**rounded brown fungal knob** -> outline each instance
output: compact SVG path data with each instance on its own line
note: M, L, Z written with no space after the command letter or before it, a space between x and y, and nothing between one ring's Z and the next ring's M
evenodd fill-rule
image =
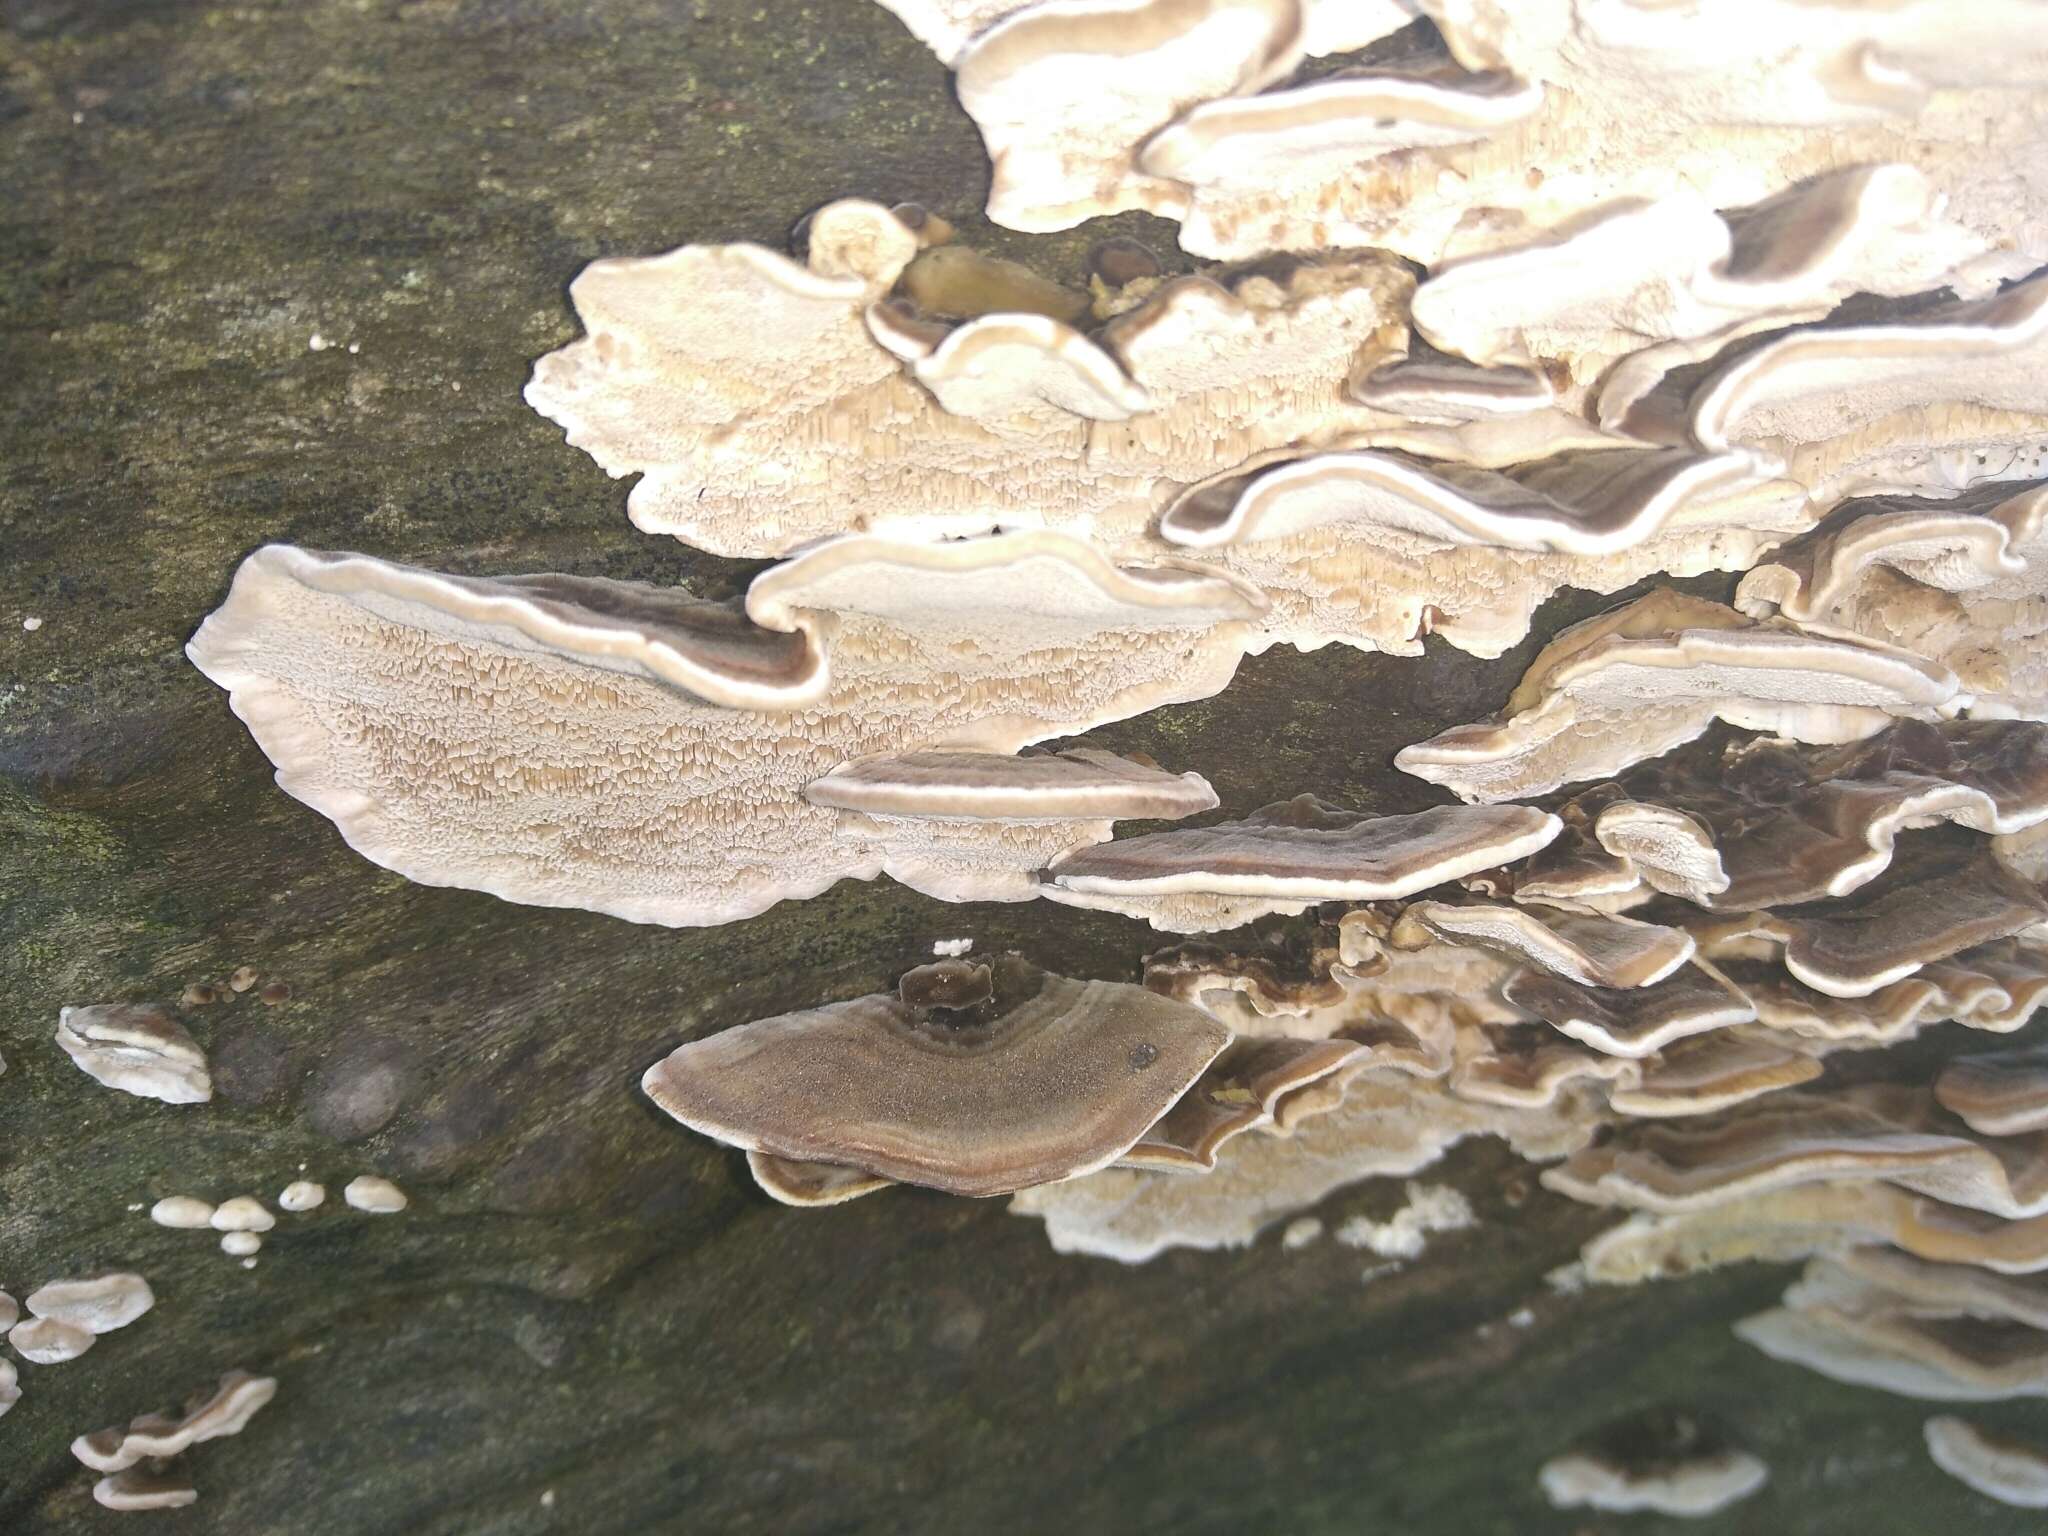
M237 994L245 993L251 989L260 978L259 972L252 966L246 964L237 968L230 977L228 985Z
M944 959L909 970L898 980L898 994L903 1007L913 1011L966 1009L989 1003L993 997L992 971L990 965L957 959Z
M754 1022L681 1047L647 1072L642 1086L656 1104L687 1126L732 1145L798 1162L833 1164L963 1195L995 1195L1100 1168L1124 1154L1200 1075L1230 1039L1229 1029L1202 1013L1137 987L1057 978L1007 956L991 964L992 999L966 1012L915 1012L894 995L865 997Z
M927 248L948 243L954 238L956 231L950 222L917 202L903 202L893 206L890 211L903 226L912 231L921 247Z
M1158 255L1140 241L1124 236L1114 236L1098 242L1088 251L1087 262L1090 273L1112 287L1122 287L1133 282L1160 276L1164 269Z

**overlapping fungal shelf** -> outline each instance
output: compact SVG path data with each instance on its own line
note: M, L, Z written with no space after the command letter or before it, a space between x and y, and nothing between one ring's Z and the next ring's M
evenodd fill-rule
M1224 262L1180 275L1127 239L1099 246L1088 289L971 250L938 212L847 197L812 212L788 252L713 243L595 261L570 288L584 336L537 361L525 398L630 491L633 522L719 556L773 561L736 605L599 577L441 575L362 555L259 549L189 646L299 796L369 857L414 879L681 927L735 921L842 880L887 874L944 901L1053 899L1203 938L1155 954L1142 977L1070 980L1006 955L920 967L889 992L747 1022L689 1041L646 1072L644 1091L683 1125L744 1152L759 1187L790 1206L831 1207L900 1184L1012 1200L1062 1250L1140 1263L1169 1248L1242 1246L1350 1182L1423 1169L1464 1137L1502 1137L1560 1195L1616 1211L1572 1278L1619 1285L1760 1257L1812 1267L1743 1337L1780 1360L1935 1401L2046 1394L2048 1063L2021 1031L2048 990L2048 902L2030 833L2048 823L2048 563L2048 8L2034 0L1763 0L1714 8L1620 0L884 0L948 62L994 161L991 217L1033 231L1135 207L1179 221L1185 251ZM1279 644L1419 654L1428 635L1483 658L1520 644L1551 594L1643 586L1630 600L1551 636L1494 713L1408 745L1389 766L1442 789L1442 805L1398 815L1316 799L1223 805L1200 775L1052 741L1226 688L1241 658ZM1593 1449L1554 1460L1544 1485L1558 1504L1705 1513L1757 1489L1766 1471L1739 1448L1688 1448L1635 1465ZM1957 1477L2038 1504L2041 1457L1944 1418L1928 1442ZM1659 583L1718 571L1732 605ZM1122 838L1112 823L1208 815Z

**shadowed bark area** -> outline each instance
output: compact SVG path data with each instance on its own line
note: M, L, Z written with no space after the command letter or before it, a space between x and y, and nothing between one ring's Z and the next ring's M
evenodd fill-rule
M987 167L938 63L877 5L693 0L6 1L0 8L0 319L5 455L0 540L0 1287L132 1267L156 1287L156 1311L65 1366L22 1366L23 1399L0 1425L0 1529L21 1536L131 1528L94 1504L71 1437L174 1402L232 1366L278 1376L281 1392L247 1432L188 1458L203 1498L166 1527L254 1536L1041 1531L1541 1533L1699 1525L1554 1514L1535 1492L1539 1463L1612 1420L1660 1406L1700 1414L1771 1460L1774 1481L1720 1528L1838 1533L2011 1530L2014 1517L1933 1470L1919 1445L1923 1406L1837 1386L1762 1359L1726 1331L1784 1284L1758 1268L1644 1290L1552 1297L1541 1279L1604 1220L1542 1193L1509 1206L1522 1167L1493 1143L1464 1146L1441 1169L1481 1217L1399 1273L1362 1283L1369 1256L1334 1244L1167 1256L1139 1270L1051 1253L1041 1228L989 1203L894 1191L835 1210L795 1214L755 1194L740 1159L666 1122L636 1091L643 1067L683 1039L775 1011L879 988L955 934L1074 975L1130 979L1161 938L1133 921L1048 906L949 908L887 883L848 886L722 930L671 932L408 884L351 854L327 822L274 789L268 763L179 649L249 548L279 539L471 572L553 569L734 592L750 571L632 531L617 486L518 399L531 359L577 334L562 291L585 261L699 240L780 240L801 212L845 192L926 202L977 244L1072 281L1091 240L1124 231L1172 253L1171 232L1134 217L1044 239L990 230L978 215ZM1391 812L1446 798L1390 768L1394 749L1499 704L1539 641L1488 664L1433 645L1420 661L1284 650L1248 662L1227 695L1097 732L1090 740L1208 775L1231 816L1302 791ZM181 1013L214 1060L215 1102L174 1108L110 1093L73 1068L49 1039L61 1004L175 998L246 963L292 991L277 1007L248 994ZM321 1212L282 1219L252 1270L141 1213L163 1194L274 1196L301 1175L329 1186ZM392 1218L346 1211L340 1186L371 1170L400 1181L414 1205ZM1401 1192L1385 1180L1338 1193L1317 1214L1386 1216ZM1543 611L1538 637L1610 601L1572 592Z

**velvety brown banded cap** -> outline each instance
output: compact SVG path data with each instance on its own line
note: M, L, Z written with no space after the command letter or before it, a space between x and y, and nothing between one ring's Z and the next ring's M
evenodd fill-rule
M1135 986L1068 980L1006 958L993 963L995 999L978 1011L939 1019L907 1009L896 996L872 996L761 1020L681 1047L647 1072L642 1086L660 1107L691 1128L735 1146L801 1162L823 1162L961 1194L994 1195L1073 1176L1115 1162L1196 1081L1229 1041L1230 1030L1205 1014Z
M1666 979L1692 958L1696 943L1684 930L1620 917L1572 912L1564 908L1515 906L1480 902L1417 901L1403 911L1391 934L1396 947L1421 948L1434 941L1483 946L1531 962L1585 986L1607 988L1645 988Z
M844 765L805 787L805 798L816 805L890 816L976 820L1035 821L1094 819L1173 819L1216 807L1217 798L1207 781L1195 773L1177 775L1098 749L1082 748L1022 756L960 751L927 751L865 758Z
M1929 832L1896 859L1884 875L1844 899L1740 917L1688 922L1706 953L1739 936L1783 947L1785 966L1799 982L1835 997L1863 997L1964 950L2023 932L2048 919L2048 902L2034 886L2014 874L1983 846L1952 842Z
M750 1173L763 1191L783 1204L804 1208L824 1207L841 1204L891 1186L895 1181L846 1167L822 1163L799 1162L752 1150L746 1154Z
M1058 861L1047 874L1052 884L1088 894L1145 896L1190 893L1271 897L1310 901L1392 899L1529 855L1549 842L1560 827L1553 816L1526 806L1437 807L1414 814L1384 817L1342 810L1305 796L1262 809L1240 821L1143 835L1081 850Z
M1710 1114L1773 1092L1814 1081L1822 1075L1823 1065L1815 1057L1755 1035L1726 1031L1682 1040L1645 1067L1639 1082L1617 1084L1609 1097L1610 1106L1618 1113L1637 1118L1671 1118Z
M1502 992L1507 1000L1571 1037L1607 1054L1636 1058L1647 1056L1681 1040L1755 1020L1756 1008L1742 992L1698 965L1686 965L1659 982L1636 988L1588 986L1540 967L1523 968L1509 979Z
M1982 1134L1998 1136L2022 1134L2048 1129L2048 1046L2036 1045L2016 1050L1973 1055L1949 1063L1935 1085L1936 1100Z
M1345 1039L1309 1040L1274 1038L1236 1041L1120 1160L1121 1166L1192 1172L1214 1169L1218 1150L1233 1136L1273 1121L1278 1107L1293 1094L1344 1071L1366 1054L1363 1045Z
M2048 1509L2048 1446L1996 1432L1951 1415L1939 1415L1926 1420L1924 1432L1930 1457L1938 1467L1983 1495L2015 1508Z
M1605 804L1595 815L1596 836L1611 853L1628 856L1651 885L1725 912L1783 906L1849 894L1887 868L1901 830L1945 821L1993 835L2009 835L2048 820L2048 724L2002 720L1899 721L1871 739L1837 747L1800 748L1764 741L1720 744L1720 750L1680 754L1628 771L1618 786L1633 802ZM1706 829L1725 882L1719 891L1701 886L1698 853L1664 833L1628 826L1654 807Z

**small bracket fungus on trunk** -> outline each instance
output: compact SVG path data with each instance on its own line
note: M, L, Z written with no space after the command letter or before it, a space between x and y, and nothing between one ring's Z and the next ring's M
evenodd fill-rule
M1978 1492L2001 1503L2017 1508L2048 1509L2048 1446L1992 1431L1951 1415L1939 1415L1926 1420L1924 1434L1929 1455L1937 1466Z
M743 612L660 589L579 578L453 579L372 559L268 547L246 560L227 602L190 642L192 659L228 690L291 793L330 816L357 850L413 879L674 926L724 923L837 882L887 872L944 899L1023 899L1037 893L1030 874L1062 850L1109 834L1102 807L1127 804L1149 815L1207 800L1207 786L1086 753L981 769L1009 786L993 814L866 816L807 800L806 787L862 780L861 759L930 750L995 753L1222 688L1243 653L1258 597L1232 579L1177 567L1116 565L1083 542L1042 531L932 546L853 536L826 542L754 579ZM1073 821L1009 814L1064 788L1091 813Z
M130 1094L176 1104L204 1102L211 1098L212 1087L204 1051L165 1009L148 1004L103 1004L62 1008L55 1039L81 1070L105 1085Z
M861 998L755 1022L684 1045L646 1072L642 1086L657 1105L689 1127L730 1145L798 1162L819 1162L966 1195L997 1195L1100 1168L1124 1155L1194 1082L1229 1041L1229 1031L1205 1014L1140 988L1045 975L1012 958L993 961L994 999L967 1009L912 1009L894 995Z
M1955 707L1958 689L1954 674L1907 651L1847 637L1804 633L1783 622L1758 623L1720 605L1662 590L1562 631L1534 660L1500 717L1452 729L1397 753L1396 765L1474 802L1545 793L1567 783L1604 777L1700 736L1717 720L1814 744L1850 741L1873 735L1897 718L1935 719Z
M1105 908L1147 918L1154 927L1186 931L1232 926L1262 912L1300 912L1313 902L1390 900L1531 854L1548 843L1560 828L1555 818L1528 807L1439 807L1410 815L1378 817L1330 806L1308 795L1258 811L1239 821L1121 839L1064 855L1046 871L1049 897L1069 904Z
M25 1297L25 1308L37 1318L55 1320L101 1335L127 1326L153 1309L155 1294L140 1274L122 1272L103 1275L92 1279L55 1281L42 1286Z

